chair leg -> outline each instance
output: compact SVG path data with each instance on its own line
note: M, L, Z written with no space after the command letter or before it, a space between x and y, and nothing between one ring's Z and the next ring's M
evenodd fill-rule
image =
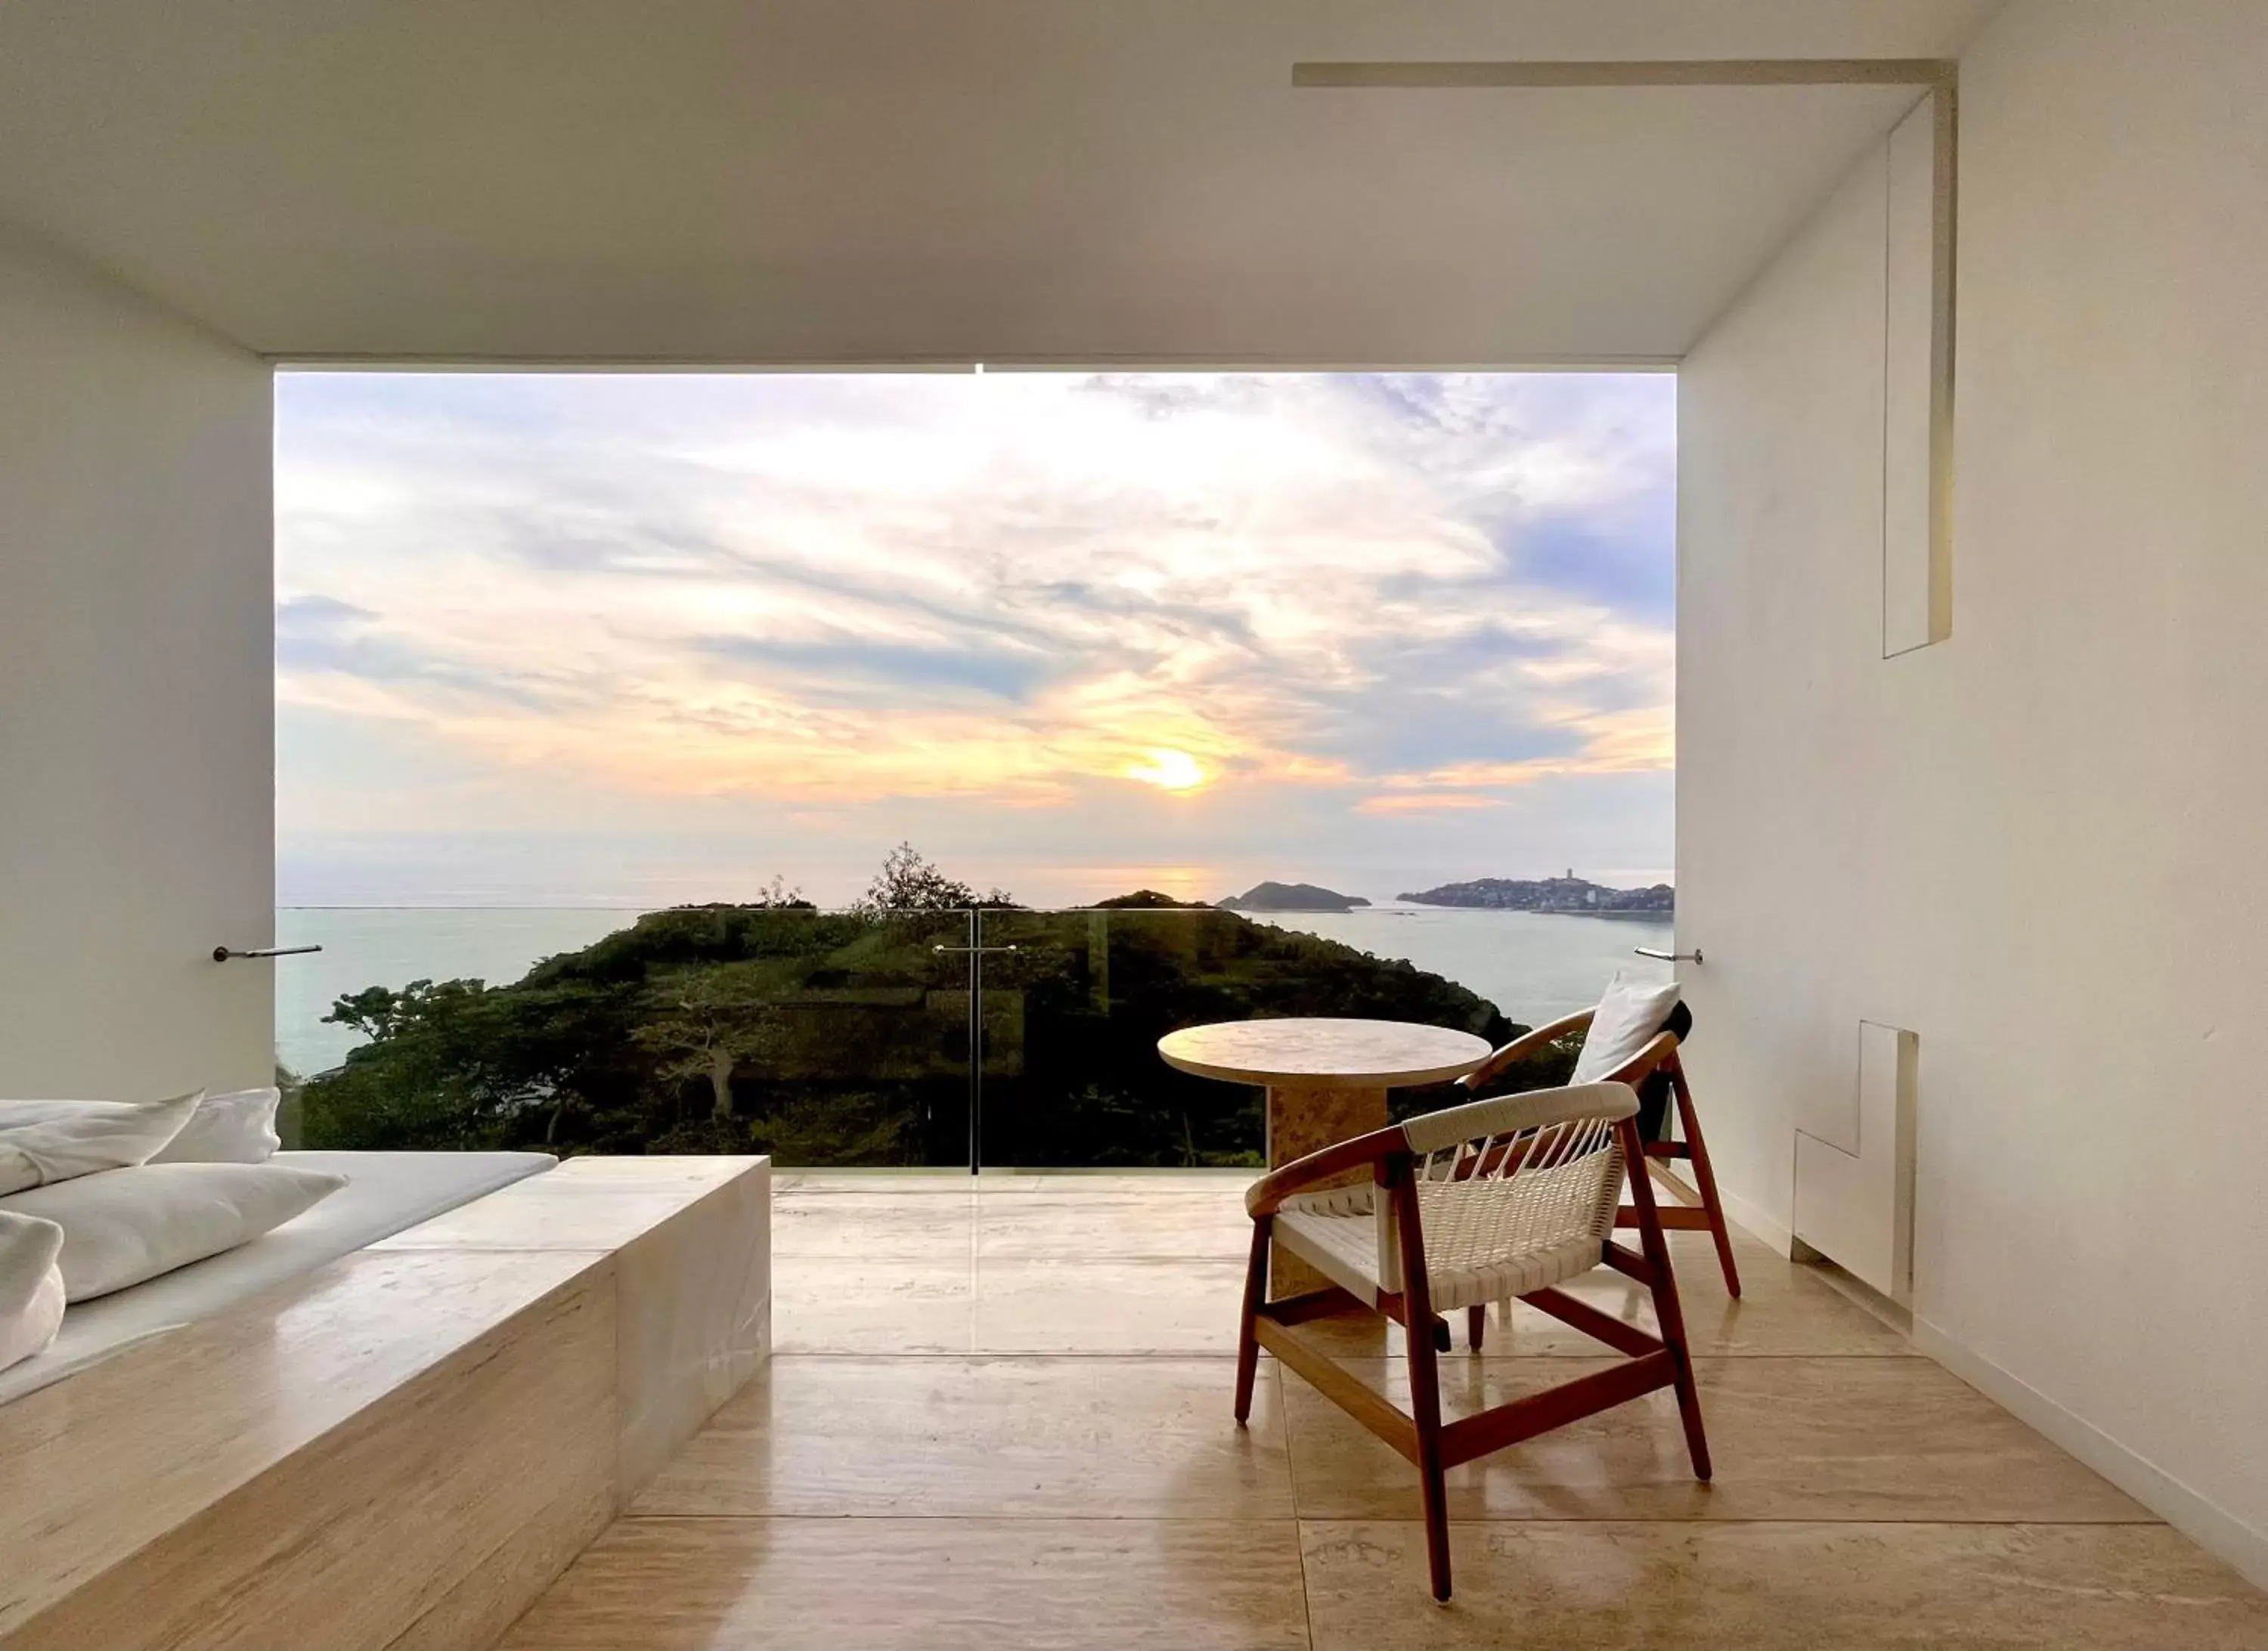
M1441 1425L1435 1351L1426 1338L1414 1335L1409 1338L1413 1410L1419 1447L1418 1466L1426 1534L1431 1588L1436 1601L1446 1602L1451 1597L1451 1566L1446 1507L1446 1493L1440 1448Z
M1486 1304L1475 1304L1468 1308L1468 1338L1470 1350L1477 1352L1483 1349L1486 1319Z
M1690 1353L1674 1272L1649 1179L1642 1173L1632 1177L1632 1190L1642 1246L1651 1275L1649 1286L1662 1341L1674 1356L1675 1389L1695 1477L1705 1482L1712 1477L1712 1468ZM1626 1153L1639 1150L1635 1126L1625 1121L1623 1126Z
M1255 1324L1264 1298L1273 1217L1263 1216L1255 1219L1253 1238L1242 1302L1238 1347L1234 1417L1240 1427L1247 1424L1249 1416L1259 1351Z
M1695 1478L1706 1484L1712 1477L1712 1468L1690 1356L1681 1348L1678 1354L1675 1391Z
M1737 1301L1742 1292L1727 1225L1693 1100L1680 1063L1672 1058L1668 1071L1695 1177L1729 1295Z
M1441 1422L1438 1359L1433 1336L1420 1329L1443 1323L1432 1313L1429 1282L1425 1271L1422 1228L1415 1189L1404 1168L1402 1178L1388 1190L1395 1202L1405 1272L1404 1284L1405 1332L1411 1395L1411 1416L1416 1430L1432 1590L1437 1601L1447 1603L1451 1594L1451 1569L1441 1448Z

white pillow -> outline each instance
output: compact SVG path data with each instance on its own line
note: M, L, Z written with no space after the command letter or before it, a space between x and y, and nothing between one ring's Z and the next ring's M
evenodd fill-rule
M40 1352L52 1343L62 1323L66 1292L56 1261L65 1236L55 1222L0 1211L0 1370Z
M184 1163L122 1168L0 1198L0 1210L45 1218L61 1227L65 1235L60 1264L67 1299L74 1303L123 1288L192 1262L235 1248L289 1220L347 1183L342 1176L278 1165Z
M1654 983L1632 979L1618 970L1595 1012L1570 1081L1573 1086L1606 1080L1638 1054L1659 1034L1683 995L1677 982Z
M231 1162L250 1164L264 1163L282 1145L274 1124L281 1091L272 1087L203 1096L187 1124L166 1146L146 1161L153 1163L196 1162Z
M0 1101L0 1195L144 1163L171 1142L190 1118L203 1092L195 1091L159 1102L135 1103L71 1101Z

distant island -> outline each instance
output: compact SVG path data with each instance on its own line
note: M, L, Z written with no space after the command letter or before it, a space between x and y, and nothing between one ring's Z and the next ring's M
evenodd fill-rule
M1372 904L1366 898L1344 895L1316 885L1264 881L1240 896L1229 896L1217 903L1219 910L1236 911L1345 911Z
M1675 890L1671 885L1659 884L1635 889L1611 888L1576 877L1571 869L1565 876L1531 881L1488 878L1443 885L1429 890L1399 895L1397 899L1430 905L1619 917L1668 917L1674 913Z

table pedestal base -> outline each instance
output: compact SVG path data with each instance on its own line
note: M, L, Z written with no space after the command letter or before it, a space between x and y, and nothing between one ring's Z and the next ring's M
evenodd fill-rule
M1273 1168L1328 1146L1384 1127L1388 1121L1388 1091L1382 1088L1291 1088L1270 1087L1266 1090L1266 1146L1268 1165ZM1329 1281L1278 1244L1273 1247L1270 1266L1269 1299L1277 1300L1321 1288ZM1343 1176L1324 1185L1352 1184L1369 1179L1369 1170Z

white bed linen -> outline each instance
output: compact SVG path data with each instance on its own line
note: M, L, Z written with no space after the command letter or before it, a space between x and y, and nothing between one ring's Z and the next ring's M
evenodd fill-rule
M246 1245L68 1309L55 1340L45 1352L0 1372L0 1404L37 1389L151 1337L210 1316L277 1284L556 1164L554 1156L534 1153L377 1153L284 1152L268 1161L345 1176L349 1183L299 1216Z

